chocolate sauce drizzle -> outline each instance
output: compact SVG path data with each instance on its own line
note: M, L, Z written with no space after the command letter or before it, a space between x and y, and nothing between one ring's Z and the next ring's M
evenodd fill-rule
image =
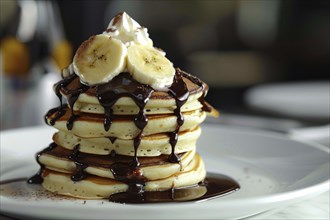
M104 124L104 128L107 132L110 128L112 123L113 109L114 104L122 97L128 97L132 99L136 104L139 108L139 112L135 115L134 120L135 125L140 131L133 140L134 144L134 156L132 162L129 164L120 163L116 163L111 166L111 171L116 179L120 181L126 182L133 185L129 188L135 191L141 191L141 189L144 185L144 179L141 174L138 168L140 165L137 155L138 148L141 142L143 131L146 126L148 122L148 118L144 112L144 109L150 97L154 91L150 86L142 84L138 82L128 73L122 73L114 78L109 82L105 84L100 85L96 87L96 95L98 99L100 104L103 106L105 114ZM110 139L111 142L116 140Z
M182 126L184 122L184 118L181 111L181 107L185 104L188 99L189 95L189 90L188 90L186 85L183 80L182 77L181 70L180 72L177 68L174 78L173 82L170 88L168 93L174 98L175 98L176 104L176 108L174 111L175 116L176 114L177 120L177 126L175 130L175 131L169 133L170 138L171 152L170 156L169 157L169 162L176 163L180 162L180 158L175 154L175 147L178 139L178 135L180 127Z
M113 145L114 143L117 139L116 137L115 137L108 137L108 138Z
M80 152L79 153L80 147L80 145L79 144L74 147L74 148L71 155L70 155L68 159L69 159L75 163L76 167L76 168L72 176L71 175L71 180L75 182L78 181L82 180L87 177L87 175L84 170L88 167L88 164L83 162L79 160L79 156Z
M198 100L202 105L202 110L207 112L211 112L212 110L212 106L205 101L205 98L208 92L208 88L205 83L195 76L192 75L188 73L181 70L182 69L177 69L177 71L181 72L182 75L186 78L193 82L195 84L201 87L203 92L202 96L200 96Z
M56 121L64 115L66 111L65 108L67 106L66 104L62 104L62 98L61 89L68 86L73 80L77 78L77 75L73 74L71 74L54 85L54 90L57 97L58 97L60 102L60 106L56 108L49 110L45 116L45 122L48 124L47 120L50 116L56 112L56 114L49 122L50 125L54 125ZM69 119L66 124L68 130L72 130L74 121L80 116L74 113L73 107L78 98L79 98L80 94L88 90L89 86L80 83L78 88L73 90L67 90L67 95L66 95L68 106L69 106L71 111L71 115Z
M79 98L80 94L88 90L89 88L89 86L82 84L80 84L80 86L78 89L74 90L69 90L67 96L66 95L67 101L71 111L71 115L66 125L68 130L72 130L74 121L80 116L74 113L73 107L78 98Z
M71 74L54 85L55 93L60 101L60 106L49 110L45 117L45 121L52 116L49 125L54 125L56 121L64 115L66 111L66 107L69 106L71 111L71 115L66 124L68 130L72 130L75 120L80 116L74 112L73 107L79 96L90 88L94 88L100 104L104 109L104 127L105 131L109 131L114 118L113 111L113 107L118 100L123 97L128 97L132 99L138 107L139 111L134 117L134 122L139 131L133 141L134 145L134 156L131 162L116 162L111 165L110 169L116 180L127 183L130 186L128 192L143 197L144 187L146 180L141 173L139 168L140 164L137 154L140 143L143 136L143 132L148 123L148 118L144 111L146 105L154 90L148 85L142 84L133 79L129 73L125 72L120 74L107 83L90 87L79 82L77 88L69 90L67 86L77 78L76 74ZM187 102L190 94L186 84L183 79L183 76L202 88L203 93L199 100L203 106L202 110L207 111L211 111L212 107L204 100L207 90L204 83L197 78L177 68L173 81L167 93L174 98L176 103L176 108L173 113L177 118L177 125L175 130L169 133L169 142L171 146L171 153L167 160L172 163L180 163L180 157L175 154L175 149L178 139L178 135L180 128L184 123L184 118L180 108ZM88 167L88 164L81 161L79 153L79 146L77 144L69 158L75 163L76 169L71 177L72 181L78 181L84 179L87 175L84 170ZM57 146L54 142L47 148L37 154L37 161L40 166L39 172L28 180L29 183L42 183L41 173L44 166L38 161L41 154L51 150ZM65 89L68 106L62 103L62 97L61 90ZM116 137L108 137L112 144L116 141ZM114 150L110 155L111 159L116 157L116 153Z
M46 148L36 154L36 160L40 167L39 171L33 176L28 179L27 182L27 183L32 184L40 184L43 182L42 173L43 168L44 170L44 165L41 163L40 163L39 159L41 155L54 149L58 146L57 144L53 142Z
M144 128L145 128L148 122L148 119L144 112L144 109L150 97L154 91L150 86L142 84L138 82L128 73L122 73L114 78L109 82L105 84L100 85L96 87L96 95L100 103L103 107L105 112L104 128L107 132L109 130L112 122L113 109L112 108L115 103L122 97L128 97L132 99L136 104L139 108L139 113L135 116L134 121L135 125L141 130L134 139L134 147L135 151L134 158L131 165L133 168L137 168L139 165L137 154L137 149L140 144Z
M49 123L50 125L54 125L57 120L64 115L66 111L64 108L68 105L62 103L62 95L60 91L60 89L69 85L77 76L74 74L72 74L58 82L53 86L55 93L58 98L60 102L60 103L59 107L55 108L52 109L48 111L44 118L46 123L47 124L48 124L47 119L50 116L54 113L56 112L56 115L51 119Z

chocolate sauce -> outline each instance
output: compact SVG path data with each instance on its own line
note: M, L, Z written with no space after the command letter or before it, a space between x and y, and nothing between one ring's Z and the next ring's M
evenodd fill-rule
M174 98L175 98L176 104L176 108L174 111L175 116L176 114L177 120L177 126L174 132L170 132L169 135L170 137L171 153L169 157L169 161L173 163L177 163L180 162L180 158L175 154L175 148L178 138L178 133L180 128L183 124L184 123L184 119L181 111L181 107L185 104L188 99L189 95L189 91L184 81L183 80L181 72L177 68L174 78L173 82L170 88L168 93Z
M68 105L70 108L71 112L71 116L67 122L67 124L66 125L68 130L72 130L73 126L73 122L80 116L74 113L73 107L78 98L79 98L80 94L88 90L89 88L89 86L82 84L79 85L81 86L77 89L68 91L68 93L66 96Z
M59 107L51 109L46 115L45 118L46 125L47 123L47 116L48 118L51 114L56 112L56 116L49 122L50 125L54 125L56 121L57 120L65 114L65 110L63 108L67 105L63 105L62 100L62 96L61 91L60 93L61 88L68 86L77 76L74 74L72 74L58 82L53 86L55 93L58 98L60 102L60 103Z
M130 203L134 204L139 203L155 203L178 202L198 202L212 199L229 194L236 191L240 188L239 184L234 180L227 176L219 174L209 173L203 182L197 185L187 187L179 188L173 188L169 190L163 191L144 191L140 193L133 193L129 191L121 193L114 194L110 196L109 200L113 202L122 203Z
M115 150L111 150L110 155L111 158L115 158L117 154Z
M178 134L179 126L177 126L176 130L173 132L169 132L169 136L170 138L169 142L171 146L171 153L168 158L169 162L174 163L178 163L180 162L180 158L175 154L175 147L177 143L178 138Z
M32 184L41 184L43 181L42 175L42 171L44 167L45 166L41 163L40 163L39 159L41 155L54 149L58 146L56 143L51 143L49 146L36 154L36 160L40 167L39 171L33 176L28 179L27 182L27 183Z
M126 181L126 179L130 179L130 183L137 183L134 185L138 185L142 184L141 177L139 174L138 168L140 164L137 155L138 148L140 144L143 132L144 129L148 122L148 119L144 112L145 106L154 90L150 86L142 84L138 82L128 73L121 73L121 74L112 79L111 81L105 84L98 85L96 88L96 96L98 99L100 104L103 106L105 114L104 124L104 128L107 132L109 130L112 122L113 112L112 107L120 98L124 97L128 97L132 99L136 104L139 108L139 112L134 118L134 122L136 126L140 131L134 139L134 156L132 162L129 164L120 163L116 163L112 165L111 170L115 178L120 181Z
M76 168L72 176L71 175L71 180L75 182L78 181L82 180L87 177L87 175L84 170L88 167L88 164L81 161L80 160L79 156L80 152L79 153L80 146L79 144L74 147L74 148L71 155L70 154L69 159L75 163L76 167Z
M27 182L27 183L32 184L41 184L43 182L42 173L42 168L40 168L36 174L28 179Z
M111 143L114 144L114 143L117 139L117 137L108 137Z
M51 119L49 123L50 125L54 125L56 121L64 115L66 111L64 108L67 106L62 104L62 98L61 89L65 87L66 88L71 82L77 78L77 74L71 74L54 85L54 90L56 95L59 99L60 103L60 106L56 108L51 109L45 116L45 121L48 125L47 120L47 118L56 112L56 115ZM68 130L72 130L74 121L80 116L76 115L73 110L73 107L78 98L79 98L80 94L88 90L89 86L80 83L78 88L71 90L66 90L66 96L68 105L70 107L71 111L71 115L66 125Z
M137 193L142 191L145 184L146 179L145 178L140 171L140 169L136 168L129 163L121 162L115 162L117 163L113 163L110 169L114 176L117 181L123 182L129 185L129 187L128 191L133 193Z
M57 120L63 116L66 112L65 108L67 107L67 104L61 104L59 107L53 108L48 111L44 117L44 119L45 123L50 125L54 125ZM51 120L50 118L49 124L47 120L51 115L53 115L54 114L55 112L56 114Z
M134 139L133 143L134 151L134 155L133 159L131 163L131 166L137 168L140 166L140 163L138 159L137 154L138 148L141 142L142 138L143 128Z
M135 116L135 124L139 129L143 129L147 123L147 119L143 112L143 110L153 91L153 90L150 86L141 84L134 80L129 73L122 73L114 78L109 82L105 84L99 85L96 88L96 95L100 103L103 107L105 111L104 127L107 132L110 128L112 121L111 119L113 110L112 109L113 105L122 97L129 97L133 99L140 109L139 113Z
M181 70L182 69L177 68L177 71L181 73L183 76L191 81L195 84L202 88L203 93L201 97L198 99L200 103L201 103L203 107L202 108L203 111L210 112L212 111L212 109L211 105L206 102L205 99L206 96L208 91L208 87L207 86L203 81L196 77L186 72Z

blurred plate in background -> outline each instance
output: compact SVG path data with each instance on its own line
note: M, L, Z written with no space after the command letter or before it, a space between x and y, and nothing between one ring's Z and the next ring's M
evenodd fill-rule
M329 105L330 99L330 81L318 81L316 82L310 82L288 83L277 84L261 85L253 88L247 91L245 98L247 105L254 109L263 111L265 112L278 114L284 116L315 120L328 120L330 116L330 109Z

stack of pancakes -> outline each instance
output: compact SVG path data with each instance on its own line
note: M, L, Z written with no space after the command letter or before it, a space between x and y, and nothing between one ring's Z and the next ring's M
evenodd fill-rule
M207 109L212 113L217 113L203 100L208 88L205 83L180 70L176 70L185 86L187 95L184 101L179 105L179 98L169 92L150 90L147 96L143 98L144 104L137 102L128 92L133 89L114 84L111 85L111 91L116 93L117 99L107 100L113 102L111 106L105 107L105 101L100 99L100 88L96 86L87 86L81 83L78 77L74 73L69 74L61 81L55 85L55 91L59 98L65 97L68 104L50 110L45 117L46 123L55 127L59 131L54 134L52 144L38 154L37 159L41 166L40 175L43 187L50 191L79 198L91 199L108 198L113 194L130 191L136 193L140 193L144 191L161 191L195 185L204 180L206 173L202 159L196 152L196 142L201 133L200 125L206 117ZM127 73L121 73L111 81L121 80L124 84L128 81L134 81L128 86L140 87L144 85L136 82ZM145 122L142 127L138 125L139 120Z

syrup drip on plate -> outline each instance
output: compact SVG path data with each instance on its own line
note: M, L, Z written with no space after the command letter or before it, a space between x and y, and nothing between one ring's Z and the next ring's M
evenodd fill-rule
M110 196L109 200L113 202L122 203L134 204L139 203L156 203L179 202L198 202L212 199L227 195L240 189L239 185L236 181L229 177L224 175L212 173L208 173L204 181L196 185L191 186L187 187L177 188L172 188L168 190L162 191L145 191L138 194L130 192L130 191L114 194Z

